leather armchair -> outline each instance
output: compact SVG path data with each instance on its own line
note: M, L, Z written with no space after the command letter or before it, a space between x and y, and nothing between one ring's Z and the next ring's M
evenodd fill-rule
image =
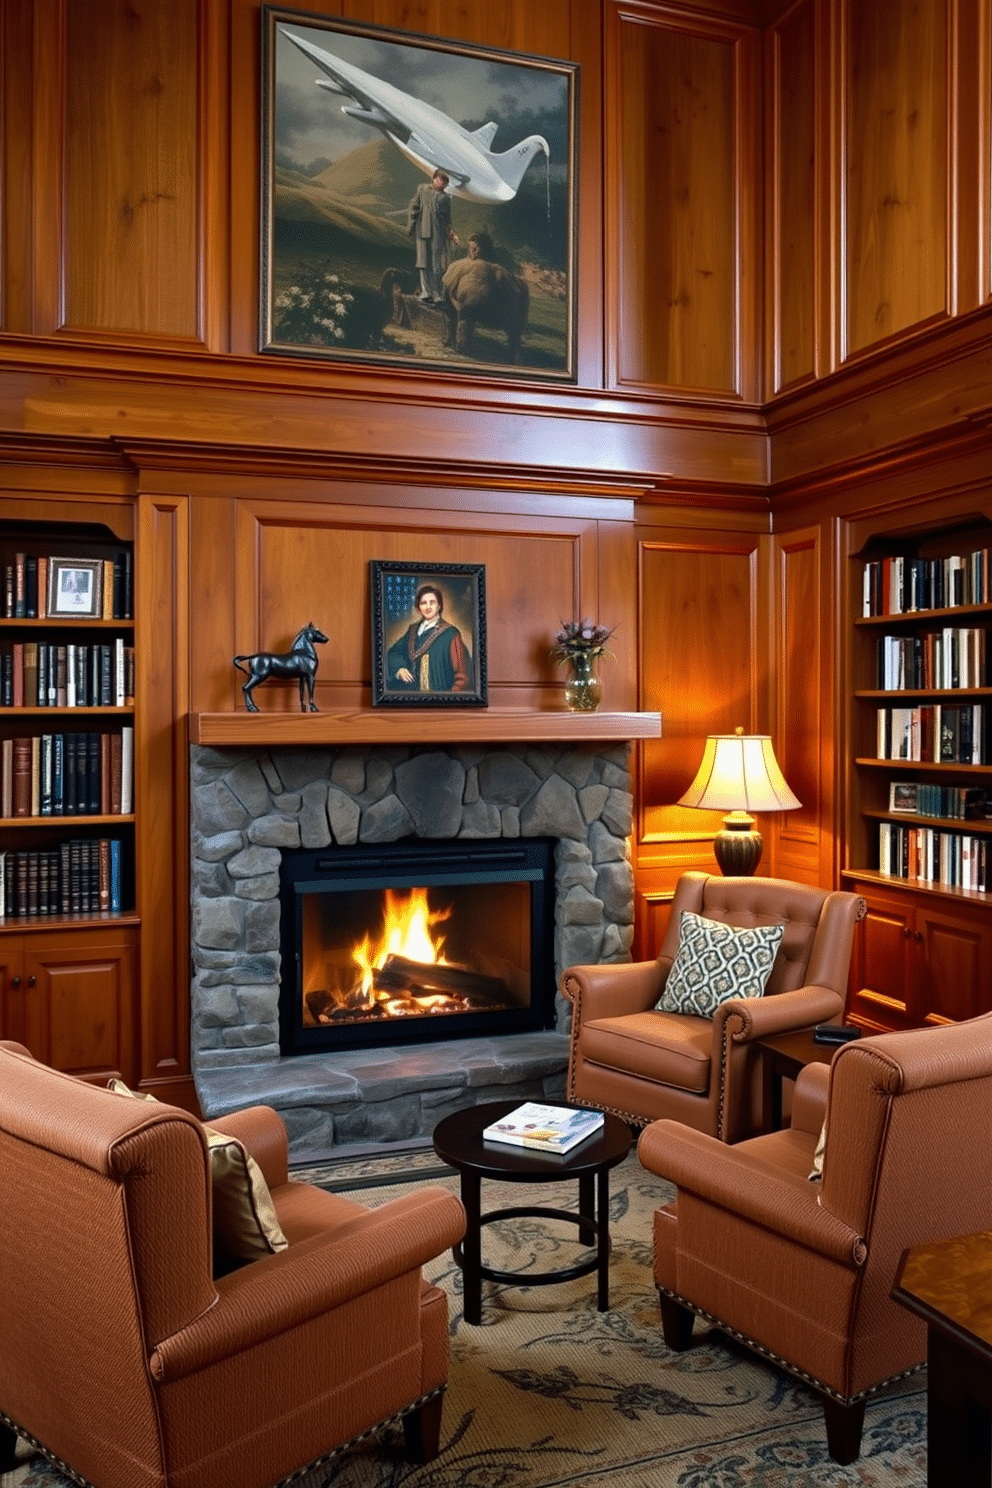
M927 1356L926 1326L889 1297L905 1248L992 1227L992 1019L992 1013L968 1022L864 1038L840 1048L830 1065L809 1065L797 1078L792 1127L729 1147L668 1119L648 1125L639 1138L638 1153L644 1167L677 1185L678 1199L655 1212L653 1273L660 1293L665 1342L676 1351L688 1346L697 1313L822 1393L829 1453L841 1465L854 1461L860 1449L866 1398L883 1384L921 1366ZM824 1116L827 1125L821 1182L808 1180Z
M840 1019L845 1004L854 925L866 910L861 897L770 878L726 878L693 872L682 875L676 886L668 929L658 958L652 962L570 967L561 976L561 991L573 1004L567 1097L575 1103L610 1110L637 1125L667 1116L732 1143L754 1133L761 1124L760 1057L754 1041ZM763 997L724 1002L711 1019L656 1010L677 951L681 910L738 927L784 924L784 935Z
M436 1454L448 1368L448 1320L445 1294L421 1278L421 1266L461 1239L465 1218L459 1201L440 1188L418 1190L373 1210L288 1177L286 1132L276 1112L257 1106L215 1124L243 1140L263 1170L288 1247L215 1279L211 1275L211 1182L203 1127L191 1114L168 1105L129 1099L54 1071L9 1045L0 1047L0 1167L4 1175L4 1219L0 1279L0 1471L10 1468L17 1434L26 1435L97 1488L266 1488L392 1418L403 1418L408 1450L422 1461Z

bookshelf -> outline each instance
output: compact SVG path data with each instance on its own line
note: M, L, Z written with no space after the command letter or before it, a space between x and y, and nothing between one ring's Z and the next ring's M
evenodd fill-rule
M132 1068L137 940L134 772L136 707L133 540L97 522L25 522L0 519L0 1014L3 1036L25 1042L39 1058L70 1071Z
M871 1031L972 1017L988 1003L984 982L992 938L992 524L980 511L938 527L869 532L849 558L850 666L848 808L844 886L864 894L870 910L856 937L848 1016Z

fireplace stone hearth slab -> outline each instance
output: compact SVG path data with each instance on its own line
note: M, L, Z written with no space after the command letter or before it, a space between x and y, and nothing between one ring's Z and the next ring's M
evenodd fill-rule
M197 1096L206 1121L258 1103L275 1107L287 1125L291 1163L317 1162L354 1144L363 1146L427 1140L441 1118L464 1107L493 1100L563 1100L569 1041L565 1034L544 1031L491 1037L312 1054L199 1070L196 1077Z

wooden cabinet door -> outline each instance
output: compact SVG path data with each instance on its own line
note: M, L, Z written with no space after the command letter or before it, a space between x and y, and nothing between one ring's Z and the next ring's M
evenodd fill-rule
M18 936L1 936L0 941L0 1035L5 1039L26 1043L24 1010L25 990L23 983L23 938Z
M992 931L987 910L960 908L946 902L934 903L922 901L917 905L915 936L918 954L918 973L914 989L914 1021L918 1023L960 1021L974 1017L990 1008L989 970L992 965Z
M104 938L68 933L25 938L23 960L24 1041L38 1059L68 1073L86 1073L119 1070L129 1082L135 1079L134 1001L136 988L135 943L132 935L120 929Z
M873 1031L884 1031L912 1026L915 1021L911 1008L916 959L915 924L915 900L906 893L889 893L874 884L857 883L850 886L865 897L868 907L866 917L855 927L848 1011L855 1022Z

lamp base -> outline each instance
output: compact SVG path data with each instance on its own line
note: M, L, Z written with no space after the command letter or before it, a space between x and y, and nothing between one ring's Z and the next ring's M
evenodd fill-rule
M762 835L754 828L754 818L744 811L730 812L724 819L724 829L715 835L713 846L714 856L722 874L726 876L752 876L760 861L763 848Z

